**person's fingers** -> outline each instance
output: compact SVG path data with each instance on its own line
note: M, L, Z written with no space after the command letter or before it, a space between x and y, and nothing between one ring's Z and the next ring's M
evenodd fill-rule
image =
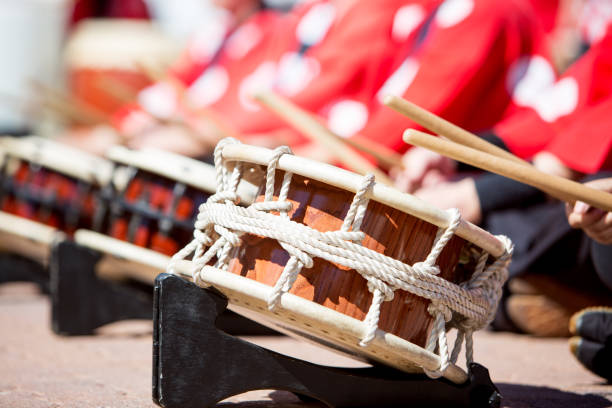
M585 183L586 186L596 189L609 192L612 192L612 178L602 178Z
M421 185L423 188L427 188L436 186L440 184L448 181L448 175L436 169L432 169L425 174L422 181Z
M612 229L612 213L608 212L591 225L584 228L594 234L599 234L611 229Z
M593 208L588 212L584 214L580 214L575 212L571 212L568 217L568 222L572 228L587 228L600 220L606 213L602 210Z
M590 207L588 204L581 201L576 201L575 206L574 204L573 212L579 214L585 214L589 211Z
M410 179L408 176L406 171L400 171L397 175L397 176L395 180L395 187L399 190L404 192L413 193L415 189L414 184Z
M590 233L589 231L585 231L587 235L588 236L595 241L599 243L604 245L608 245L612 244L612 230L607 230L600 233L594 234Z

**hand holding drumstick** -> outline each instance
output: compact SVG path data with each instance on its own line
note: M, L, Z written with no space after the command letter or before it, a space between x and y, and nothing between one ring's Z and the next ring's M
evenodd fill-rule
M594 208L587 204L581 201L577 201L574 205L566 204L566 213L570 227L582 229L592 239L602 244L607 245L612 244L612 212L607 212L598 208ZM612 192L612 178L605 178L592 181L584 184L591 188L607 192Z
M419 131L409 129L404 134L404 140L408 143L423 147L453 159L515 180L535 187L554 197L572 204L576 201L582 201L598 208L608 211L612 211L612 194L590 188L562 177L554 176L539 171L526 162L506 151L490 144L477 136L460 128L413 104L401 98L390 96L384 102L389 106L427 128L458 143L447 141Z

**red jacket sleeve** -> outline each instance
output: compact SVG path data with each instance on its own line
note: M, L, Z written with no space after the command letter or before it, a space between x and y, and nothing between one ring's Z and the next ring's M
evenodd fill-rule
M571 167L578 171L593 172L602 166L608 153L609 143L605 140L609 132L605 132L601 121L605 122L605 108L611 106L608 101L612 96L612 31L608 31L608 35L599 43L592 48L582 57L557 81L539 91L537 97L528 109L507 118L495 127L494 131L516 155L527 158L544 149L551 151Z
M231 18L219 18L215 24L208 25L193 35L185 49L174 64L167 71L166 78L151 85L140 91L135 102L122 107L113 115L111 122L119 131L129 134L145 131L154 122L156 117L168 118L180 112L182 95L184 88L189 86L214 62L232 27Z
M275 74L273 89L289 98L295 103L306 110L319 113L334 101L346 98L369 101L390 73L399 43L390 38L395 14L400 7L407 2L400 0L387 0L375 2L360 0L344 14L339 17L336 9L335 19L322 41L312 46L300 55L298 47L300 42L296 40L292 49L285 49L274 64ZM287 126L283 120L263 109L252 111L242 109L223 113L232 121L241 133L263 133ZM315 2L310 8L325 6L333 7L330 2ZM300 22L297 23L292 35L297 38Z
M540 32L531 9L521 1L493 2L485 0L455 0L444 2L434 17L426 37L419 49L409 55L404 63L387 82L379 93L380 99L387 94L398 94L410 101L462 127L474 131L483 130L499 120L511 99L505 84L509 66L523 55L533 53L540 45ZM404 129L418 127L414 122L383 106L378 106L370 122L361 134L396 151L404 151L407 147L401 139Z

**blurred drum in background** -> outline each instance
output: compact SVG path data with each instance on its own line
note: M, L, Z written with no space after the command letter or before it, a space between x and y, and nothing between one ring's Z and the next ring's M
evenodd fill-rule
M148 67L163 69L175 59L178 51L177 46L158 30L148 21L116 19L88 19L79 23L69 39L65 51L65 61L68 87L73 96L87 105L107 114L111 114L136 97L138 91L151 83L151 77L145 72Z
M5 137L0 139L0 150L2 154L0 170L0 207L2 247L15 251L21 255L39 258L48 256L49 248L54 237L71 235L79 228L98 229L102 228L105 203L101 195L101 188L110 182L112 167L111 163L103 159L43 138L31 136L24 138L13 138ZM25 245L17 243L25 239Z
M193 226L199 208L216 190L216 175L214 166L172 153L152 149L132 150L119 146L110 148L106 155L115 165L111 183L105 188L105 197L112 201L104 216L103 229L98 232L83 229L76 232L74 239L79 244L107 255L103 268L107 277L129 276L150 284L155 276L166 268L169 257L193 238ZM244 182L240 184L239 193L244 203L252 203L257 191L254 185Z
M205 201L215 190L215 179L213 166L171 153L155 150L136 151L117 146L107 151L107 157L115 163L112 186L114 198L108 216L108 236L168 255L172 254L191 239L193 224L198 206Z

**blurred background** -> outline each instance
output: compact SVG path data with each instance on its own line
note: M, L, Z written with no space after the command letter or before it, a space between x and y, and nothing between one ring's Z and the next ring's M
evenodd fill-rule
M163 72L179 54L190 37L196 32L219 23L227 12L213 4L211 0L48 0L0 0L0 48L4 62L0 68L0 133L14 135L32 133L50 135L68 126L91 125L104 121L106 116L136 96L137 92L152 82L152 72ZM296 0L267 0L268 7L284 10L289 9Z

